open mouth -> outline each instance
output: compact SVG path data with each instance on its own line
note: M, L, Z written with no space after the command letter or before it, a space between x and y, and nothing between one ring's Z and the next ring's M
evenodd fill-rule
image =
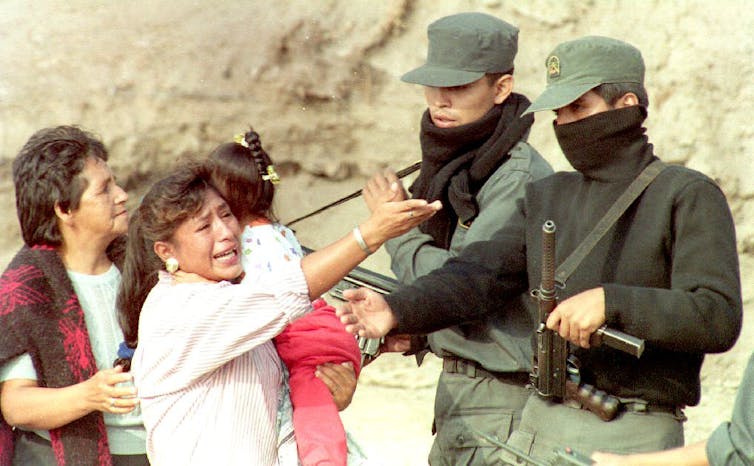
M214 259L223 260L231 259L237 256L237 250L238 249L234 248L224 252L213 256Z

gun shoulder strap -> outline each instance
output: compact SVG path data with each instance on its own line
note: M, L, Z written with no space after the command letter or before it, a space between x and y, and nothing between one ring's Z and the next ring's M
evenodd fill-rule
M614 224L666 166L662 161L656 160L647 166L618 198L587 236L556 270L555 275L555 281L562 286L578 266L604 235Z

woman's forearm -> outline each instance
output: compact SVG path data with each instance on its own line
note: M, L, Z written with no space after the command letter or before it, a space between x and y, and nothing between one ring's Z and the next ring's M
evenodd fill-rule
M87 403L83 383L61 388L52 388L38 387L35 381L18 379L4 382L0 391L0 404L3 416L10 425L28 430L49 430L61 427L82 417L92 412L94 408Z
M83 417L94 411L99 411L120 414L131 412L139 403L130 373L124 373L121 366L113 368L102 369L85 381L61 388L39 387L36 380L26 379L17 379L7 380L0 385L0 408L5 419L11 425L27 429L48 430L58 428Z
M327 291L370 254L378 249L387 240L403 234L435 214L442 207L438 200L430 204L420 198L396 202L386 202L378 206L369 218L339 240L305 257L302 261L302 268L308 284L310 298L315 299Z
M326 292L368 256L358 244L352 233L350 233L339 240L304 257L301 263L308 287L310 299L316 299ZM378 248L383 243L372 240L371 247Z

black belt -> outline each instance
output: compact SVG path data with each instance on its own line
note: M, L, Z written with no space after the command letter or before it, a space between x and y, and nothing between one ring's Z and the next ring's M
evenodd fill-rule
M629 401L621 401L621 410L626 412L633 413L647 414L658 413L665 413L670 414L680 419L687 419L683 410L683 406L665 405L651 403L641 400L631 400Z
M647 402L641 399L631 398L629 399L616 397L619 403L618 412L634 413L639 414L653 414L660 413L671 414L679 420L684 421L687 419L683 410L685 406L664 405ZM573 400L569 400L563 403L564 406L576 409L580 409L589 410L577 401Z
M524 386L530 382L530 374L526 372L497 372L489 371L481 367L478 363L464 359L455 357L443 357L443 370L448 373L463 374L469 377L475 378L479 377L484 378L492 378L500 381L506 383Z

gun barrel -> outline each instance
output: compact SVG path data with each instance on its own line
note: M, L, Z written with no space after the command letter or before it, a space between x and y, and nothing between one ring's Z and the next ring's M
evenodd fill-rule
M502 441L480 431L474 431L474 433L493 445L502 449L516 458L516 464L521 464L522 461L529 465L536 466L570 465L585 466L593 464L592 460L583 454L570 448L556 448L554 451L556 457L549 461L541 461L518 449L509 445ZM503 458L504 464L514 464L507 461Z
M546 328L545 324L548 317L557 304L557 292L555 284L556 242L556 226L552 220L546 220L542 227L542 265L540 287L531 293L538 302L539 314L539 321L536 331L537 349L535 355L532 374L532 383L540 396L561 399L565 396L565 381L567 377L566 361L568 353L567 342L556 333Z
M519 465L521 460L527 463L526 464L534 466L551 466L551 463L538 460L523 452L513 447L508 445L504 442L485 433L480 431L474 431L474 433L493 445L502 449L508 453L516 457L516 461ZM503 464L509 464L507 461Z
M379 352L380 346L384 341L384 338L367 338L358 336L357 341L361 354L361 368L376 358Z
M542 240L542 265L540 291L543 299L554 299L555 295L555 250L556 238L555 236L556 228L555 224L551 219L544 222L542 229L543 233Z
M601 326L590 338L590 345L597 346L604 344L610 347L627 353L639 358L643 353L645 346L644 340L620 331Z

